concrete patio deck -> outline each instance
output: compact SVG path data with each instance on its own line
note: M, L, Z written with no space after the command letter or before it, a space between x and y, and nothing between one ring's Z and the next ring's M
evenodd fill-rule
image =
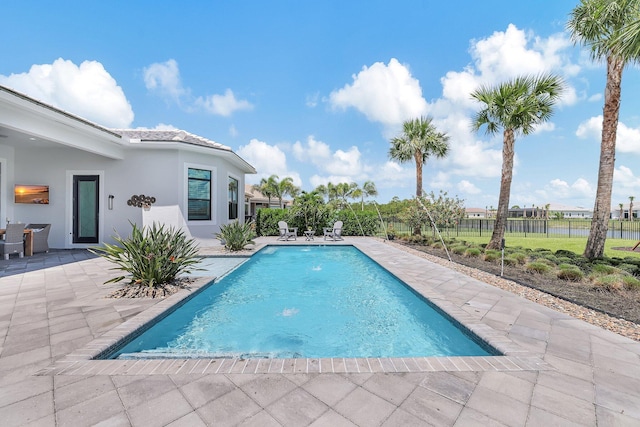
M526 300L400 250L372 238L347 238L345 242L356 246L506 354L502 357L472 358L348 359L328 365L309 359L297 364L295 358L274 367L249 360L224 364L213 361L144 362L87 360L86 354L97 349L116 329L129 327L171 301L108 299L103 297L118 286L102 284L113 275L111 263L82 251L59 251L0 262L0 426L169 425L321 426L496 425L518 426L583 425L640 425L640 344ZM274 239L259 238L259 244L276 243ZM212 246L206 252L214 255L220 246Z

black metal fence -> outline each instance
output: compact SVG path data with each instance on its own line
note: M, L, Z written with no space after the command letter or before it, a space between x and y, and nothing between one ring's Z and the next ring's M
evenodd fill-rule
M567 238L574 237L588 237L591 225L591 220L523 219L508 219L505 232L506 236L531 237ZM490 236L494 230L495 219L463 219L454 227L439 230L442 235L448 237L473 237ZM618 239L640 240L640 221L623 221L611 220L608 227L607 238ZM412 229L405 224L398 222L392 222L394 231L401 234L411 234ZM423 229L424 234L428 232L429 227Z

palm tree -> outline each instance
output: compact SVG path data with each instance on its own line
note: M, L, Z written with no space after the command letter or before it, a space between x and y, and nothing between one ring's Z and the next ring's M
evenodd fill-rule
M629 219L632 223L633 221L633 201L635 197L633 196L629 196L630 203L629 206Z
M268 198L268 207L271 207L271 201L272 197L276 194L277 181L278 177L277 175L272 175L268 178L262 178L259 183L252 186L253 189L258 191Z
M619 217L619 221L622 222L623 216L623 203L619 203L620 214Z
M377 189L374 182L370 181L365 181L361 190L361 210L364 210L364 201L365 197L373 197L378 195Z
M430 117L422 117L412 120L408 120L403 123L403 131L401 135L390 140L391 146L389 152L389 157L402 163L415 161L416 167L416 196L421 198L423 194L422 185L422 174L423 166L429 157L434 156L439 158L443 158L448 154L449 148L448 142L449 138L445 133L438 132ZM413 235L420 235L420 227L414 227Z
M481 87L472 93L472 97L484 105L475 116L471 125L476 132L485 124L487 134L494 134L503 128L503 146L502 155L503 159L500 190L495 224L491 240L487 246L488 249L500 249L506 225L513 169L515 137L516 133L529 134L535 129L535 125L545 122L551 117L555 102L559 99L563 89L563 83L560 77L548 74L537 76L522 76L501 84L496 87Z
M289 177L285 177L280 181L275 181L275 195L279 200L280 208L283 208L283 198L287 196L287 195L293 197L297 196L300 190L300 189L293 184L293 178Z
M447 156L449 149L448 142L449 138L446 134L438 132L430 117L421 117L421 118L405 121L403 124L403 132L401 136L392 139L389 153L389 157L402 163L409 162L413 160L416 164L416 196L420 197L423 195L422 186L422 171L424 164L431 155L441 158Z
M640 45L637 41L640 37L640 9L638 0L582 0L572 11L567 26L575 43L579 43L590 48L592 60L606 60L607 67L599 168L597 190L591 227L584 253L585 257L591 259L603 256L610 212L613 177L615 162L615 149L621 94L621 84L623 69L628 62L637 61L640 57Z

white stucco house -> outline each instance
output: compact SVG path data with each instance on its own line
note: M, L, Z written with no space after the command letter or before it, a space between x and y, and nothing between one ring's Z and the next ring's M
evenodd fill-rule
M193 237L211 239L220 226L236 219L243 221L245 217L245 174L255 174L255 169L228 147L184 131L123 130L109 129L4 87L0 85L0 222L1 229L8 219L12 222L52 224L49 236L49 246L53 248L81 248L112 241L111 237L116 231L125 237L132 230L129 221L143 226L143 214L169 209L176 213ZM29 190L39 193L29 196Z

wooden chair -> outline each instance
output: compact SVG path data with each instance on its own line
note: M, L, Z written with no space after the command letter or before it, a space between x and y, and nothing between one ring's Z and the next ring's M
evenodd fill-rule
M7 224L4 241L0 241L0 255L4 255L4 259L8 260L10 254L19 254L19 258L24 258L24 242L23 238L25 226L24 224Z

